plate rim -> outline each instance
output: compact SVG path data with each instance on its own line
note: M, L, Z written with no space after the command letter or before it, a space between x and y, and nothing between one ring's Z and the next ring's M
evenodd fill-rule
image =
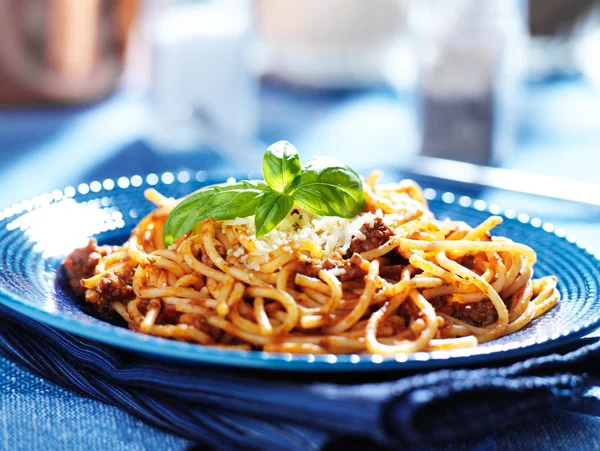
M375 354L326 354L320 355L231 350L209 347L140 334L105 322L95 323L91 326L75 318L44 310L30 304L23 298L13 294L0 287L0 304L38 322L78 336L119 348L153 357L159 357L187 365L213 365L283 371L333 372L338 371L403 371L426 370L499 361L539 353L564 345L593 331L600 327L600 311L591 319L548 336L542 336L518 342L446 351L420 352L406 355L398 354L394 357L385 357ZM118 177L117 181L110 179L79 184L77 190L72 186L39 195L6 208L0 212L0 221L48 206L65 198L91 194L101 196L103 192L110 192L117 186L124 191L131 187L140 188L146 185L152 187L160 183L167 185L174 183L185 184L192 179L193 172L185 170L177 173L168 172ZM423 188L427 201L438 200L447 204L456 204L465 209L473 209L495 215L499 215L513 223L519 222L523 226L541 229L546 233L552 234L590 256L600 272L600 252L595 254L592 248L564 230L538 218L477 199L447 191L440 193L431 188ZM195 171L195 180L199 183L211 182L218 183L231 177L242 177L255 174L243 174L227 171L201 171ZM59 266L52 271L55 275L61 270ZM41 199L40 205L34 204Z

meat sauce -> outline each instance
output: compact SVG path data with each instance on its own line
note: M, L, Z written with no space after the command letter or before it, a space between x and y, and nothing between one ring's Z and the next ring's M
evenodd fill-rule
M101 258L113 252L114 248L110 246L98 246L96 239L90 239L87 245L84 247L76 249L66 257L63 263L63 270L69 281L70 287L76 295L84 296L85 290L81 282L82 279L93 276L96 266Z
M127 265L120 271L105 274L93 290L86 290L81 280L95 275L95 269L101 258L110 254L118 248L111 246L99 246L95 239L90 239L86 246L75 250L65 258L63 269L73 293L84 298L100 312L108 313L111 302L128 300L134 296L132 284L134 268ZM360 252L367 252L383 245L393 236L393 232L380 218L376 218L372 225L365 225L360 229L366 239L352 238L348 257L340 260L328 259L319 264L307 259L298 265L298 272L316 278L320 269L337 270L337 277L341 282L364 277L368 271L366 261L360 256ZM497 321L497 312L490 300L470 303L448 303L446 299L438 298L431 301L436 311L443 313L475 326L487 326ZM401 264L392 264L381 267L381 276L396 279L400 279L400 274L405 265ZM177 323L181 314L177 312L173 306L168 303L163 310L164 320L168 323ZM468 266L472 265L472 257L467 256L462 263ZM225 255L225 248L219 245L217 250L221 256ZM201 259L212 266L212 261L201 256Z
M132 283L134 270L131 266L125 265L121 270L109 273L102 277L93 290L87 289L83 286L82 280L93 276L99 260L115 251L116 247L110 246L98 246L96 239L90 239L86 246L75 250L65 258L63 265L64 272L74 293L81 297L85 296L86 301L92 303L97 310L102 313L108 313L110 309L110 303L116 301L123 301L133 297Z
M356 237L352 239L350 246L350 251L354 253L360 253L369 251L377 248L386 243L393 234L393 231L385 224L381 218L375 218L372 226L367 224L363 225L361 232L365 235L365 239L363 239Z
M437 312L444 313L473 326L484 327L496 322L498 317L497 312L493 304L490 300L484 300L480 302L466 303L460 303L454 302L448 303L445 299L437 298L430 301Z

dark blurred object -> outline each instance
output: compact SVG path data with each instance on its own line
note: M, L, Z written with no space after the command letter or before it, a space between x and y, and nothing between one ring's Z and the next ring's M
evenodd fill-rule
M421 103L422 155L456 160L479 164L498 164L512 152L516 137L517 107L520 85L525 65L527 7L525 0L416 0L411 3L410 20L417 59L419 63L419 91Z
M600 0L529 0L530 15L529 26L532 38L529 50L528 77L533 80L543 81L548 79L574 76L582 73L590 78L597 78L596 74L590 74L590 64L594 64L597 59L597 50L584 48L584 44L596 30L598 24L593 19L599 15L600 7Z
M0 104L40 103L79 103L97 99L111 92L117 85L122 72L127 44L127 37L139 7L140 0L0 0Z
M598 7L600 4L597 0L529 0L529 25L531 36L554 36L570 32L574 28L576 24L591 12L594 7Z

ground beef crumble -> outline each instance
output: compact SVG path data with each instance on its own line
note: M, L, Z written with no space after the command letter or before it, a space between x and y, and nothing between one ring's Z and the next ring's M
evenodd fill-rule
M109 301L122 301L131 297L133 293L132 284L134 270L130 266L126 265L122 271L111 273L109 273L100 280L96 289L99 295Z
M348 259L339 260L333 259L326 259L320 264L316 264L311 260L304 261L298 264L297 271L300 273L310 277L318 277L318 272L322 269L328 270L337 269L342 270L336 276L341 282L345 281L362 278L368 273L368 269L364 262L366 262L359 254L355 253Z
M134 271L132 266L126 265L118 271L109 273L100 279L99 283L93 290L87 289L82 285L82 279L88 278L94 275L96 266L101 258L114 252L117 247L109 246L98 246L96 239L90 239L86 246L75 250L64 259L63 268L71 288L76 295L83 297L95 307L100 313L107 313L110 309L110 303L114 301L125 301L133 296L132 282Z
M366 261L357 253L354 253L350 259L346 260L336 260L328 259L323 262L323 269L329 270L330 269L338 268L343 270L337 277L341 282L365 277L368 272L368 268L365 264Z
M162 311L162 315L165 323L170 324L177 324L182 314L176 310L175 305L171 304L164 304Z
M90 239L88 243L85 247L75 249L72 253L67 256L64 261L62 266L71 288L76 295L81 296L85 295L85 288L81 285L81 280L93 276L95 268L99 261L102 257L108 255L114 251L114 247L110 246L98 246L96 239Z
M201 262L206 265L212 268L216 268L215 264L213 262L210 258L207 253L202 253L201 257ZM216 244L215 248L219 254L222 258L226 258L227 252L226 247L221 244Z
M441 298L435 298L431 302L436 311L446 314L471 325L480 327L489 325L497 321L497 312L493 304L490 300L484 300L480 302L464 303L448 302Z
M366 239L362 239L355 237L351 240L350 249L351 252L360 253L372 250L386 243L393 234L393 231L385 224L381 218L375 218L372 226L367 224L363 225L361 232L365 235Z
M407 266L400 264L396 264L394 265L389 265L381 266L379 273L382 277L395 279L399 280L401 278L401 274L402 270Z

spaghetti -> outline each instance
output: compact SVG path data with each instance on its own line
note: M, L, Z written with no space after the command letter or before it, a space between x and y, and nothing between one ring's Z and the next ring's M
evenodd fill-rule
M119 247L98 247L93 243L67 257L64 266L73 284L99 311L115 312L127 322L130 329L151 335L230 349L257 349L269 352L313 353L372 353L389 355L472 346L515 332L556 305L560 297L555 276L532 279L536 255L530 247L489 233L502 219L495 215L473 228L463 222L435 219L417 183L406 180L396 184L378 184L376 172L364 181L367 209L354 218L320 217L296 207L275 230L257 239L251 217L220 221L208 218L166 248L162 238L163 223L177 202L149 189L145 196L158 207L138 224L127 242Z

